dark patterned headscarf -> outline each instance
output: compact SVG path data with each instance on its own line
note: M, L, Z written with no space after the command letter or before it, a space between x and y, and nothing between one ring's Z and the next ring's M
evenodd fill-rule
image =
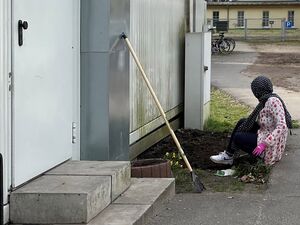
M259 103L253 111L246 120L242 123L238 129L238 131L244 131L246 132L252 130L253 126L254 126L260 111L264 108L266 102L270 97L274 97L278 98L281 102L283 106L285 111L286 123L288 128L292 128L292 121L291 116L286 107L283 101L277 94L273 93L273 87L272 83L269 78L268 78L264 76L258 76L252 81L251 86L252 91L254 95L259 101Z

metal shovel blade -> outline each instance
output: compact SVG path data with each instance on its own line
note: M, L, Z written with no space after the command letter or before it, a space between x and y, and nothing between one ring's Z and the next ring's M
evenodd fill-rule
M201 192L206 189L203 184L200 180L200 178L196 175L194 171L192 171L191 174L192 179L194 188L195 188L196 192L202 193Z

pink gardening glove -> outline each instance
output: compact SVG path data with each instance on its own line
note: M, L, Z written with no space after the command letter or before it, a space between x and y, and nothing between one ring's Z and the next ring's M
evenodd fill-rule
M252 153L254 154L252 155L259 156L263 151L264 153L265 148L266 150L267 145L264 143L260 143L260 145L259 143L255 149L254 149Z

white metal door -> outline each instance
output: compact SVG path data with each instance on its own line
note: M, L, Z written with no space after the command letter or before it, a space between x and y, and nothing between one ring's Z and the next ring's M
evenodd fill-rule
M73 24L72 20L73 0L13 0L12 9L12 54L13 90L13 122L12 171L12 183L14 187L21 184L66 160L72 156L72 120L73 100L72 96L73 86L73 53L72 44ZM23 46L19 45L19 37L18 26L19 20L22 20ZM28 23L28 28L26 29L24 20Z

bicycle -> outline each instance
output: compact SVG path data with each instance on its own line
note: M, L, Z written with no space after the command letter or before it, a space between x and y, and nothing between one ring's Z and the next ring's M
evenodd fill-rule
M224 33L220 33L219 36L219 38L216 38L212 40L212 45L211 50L212 48L212 54L220 53L224 54L228 54L232 52L233 51L235 47L235 43L234 39L227 37L224 36Z
M225 54L229 53L230 49L231 49L230 44L228 41L224 40L224 36L225 35L221 34L220 33L219 38L217 38L212 40L212 52L213 54L220 53Z

